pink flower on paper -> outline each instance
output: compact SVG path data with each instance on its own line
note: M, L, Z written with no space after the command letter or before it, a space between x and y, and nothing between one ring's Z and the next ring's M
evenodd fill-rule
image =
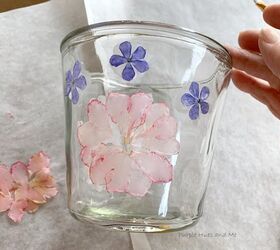
M20 222L25 212L33 213L38 209L40 204L46 203L48 198L54 197L57 193L56 185L54 179L50 174L49 165L50 161L46 154L39 152L31 157L27 165L20 161L18 161L11 166L9 170L6 166L0 166L0 212L8 211L8 216L15 222Z
M9 170L6 166L2 165L0 165L0 212L3 212L9 210L12 204L13 199L12 199L10 191L12 190L14 185L13 180L10 174Z
M169 108L163 103L153 103L152 95L144 93L138 93L131 96L117 93L112 93L108 95L105 104L96 99L89 100L88 109L88 121L81 125L78 129L78 138L82 147L81 154L81 158L85 165L89 167L89 173L91 181L96 185L100 186L105 186L108 192L125 192L135 196L143 196L146 194L153 183L166 183L171 181L173 176L173 167L170 161L171 156L179 154L179 143L176 139L177 129L177 123L174 117L171 116Z

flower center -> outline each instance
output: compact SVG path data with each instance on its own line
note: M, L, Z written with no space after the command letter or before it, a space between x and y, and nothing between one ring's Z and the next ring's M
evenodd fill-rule
M124 151L128 154L130 154L132 152L131 139L129 136L125 136L123 141Z
M75 83L74 78L71 83L71 87L74 87L75 85Z

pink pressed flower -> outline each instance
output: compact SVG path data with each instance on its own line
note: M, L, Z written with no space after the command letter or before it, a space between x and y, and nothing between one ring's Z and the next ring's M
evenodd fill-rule
M4 194L0 192L0 212L4 212L10 209L10 208L12 204L13 200L9 192L9 194Z
M27 201L25 200L15 200L17 201L13 201L10 208L8 213L8 217L12 219L13 221L17 223L21 222L22 219L24 215L26 207L27 207Z
M12 190L13 186L13 180L7 167L3 165L0 165L0 212L4 212L10 209L11 206L13 201L10 191Z
M23 209L25 208L24 204L16 203L13 198L13 192L14 188L15 188L13 179L8 168L4 166L0 166L0 212L2 212L9 211L8 215L12 220L16 222L20 221L23 215Z
M24 210L26 209L27 204L26 200L19 200L15 201L13 195L13 193L11 193L4 195L1 192L0 194L0 212L3 212L8 211L8 216L15 222L19 222L21 221L24 214Z
M38 208L37 204L41 204L46 203L47 199L54 197L57 193L56 185L52 176L49 175L49 164L50 160L43 152L39 152L31 157L28 166L21 162L14 163L11 167L11 173L14 180L18 187L15 192L15 200L28 200L29 202L27 209L28 212L34 212Z
M5 195L9 194L9 192L13 187L13 180L10 174L9 170L6 166L2 165L0 165L0 194L1 192L4 196Z
M49 166L50 160L43 152L39 152L31 157L28 165L26 165L22 162L18 161L12 165L10 169L9 169L4 166L0 166L0 212L8 211L8 216L15 222L20 222L23 216L26 211L30 213L34 212L38 209L39 205L46 202L48 198L54 197L57 193L56 185L54 180L50 173Z
M49 158L44 152L40 151L32 156L29 161L28 167L29 171L33 174L39 171L49 172L50 159Z
M138 93L131 96L117 93L110 93L107 98L105 104L102 103L96 99L92 99L88 105L88 121L81 125L78 129L78 138L82 147L81 154L81 159L89 169L89 174L92 182L96 185L105 185L108 192L126 192L135 196L144 196L148 191L152 183L166 183L172 181L173 171L173 167L170 161L170 156L178 154L179 150L179 143L176 139L177 129L177 122L170 114L169 108L164 103L153 103L152 95L144 93Z

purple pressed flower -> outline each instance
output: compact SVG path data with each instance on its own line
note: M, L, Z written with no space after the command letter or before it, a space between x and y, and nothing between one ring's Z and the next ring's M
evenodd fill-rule
M209 105L206 101L210 93L209 88L205 86L199 92L199 84L196 82L192 82L191 87L190 85L189 92L191 93L186 93L181 97L181 101L183 105L187 107L191 107L189 111L189 116L191 120L196 120L199 116L199 107L200 107L202 114L207 114L209 110Z
M70 69L66 73L66 83L65 96L70 96L70 92L71 94L71 99L73 104L77 104L79 99L79 93L77 89L78 88L82 90L86 88L87 85L85 76L80 74L81 72L81 63L77 60L74 65L72 73Z
M110 59L110 64L115 67L117 67L123 64L127 64L126 65L122 72L122 78L127 81L129 81L133 79L135 75L135 68L138 72L142 73L148 70L149 69L149 65L148 64L144 59L146 54L146 50L142 47L141 46L137 47L135 51L131 54L132 47L130 42L126 41L119 45L119 51L120 49L122 55L113 55Z

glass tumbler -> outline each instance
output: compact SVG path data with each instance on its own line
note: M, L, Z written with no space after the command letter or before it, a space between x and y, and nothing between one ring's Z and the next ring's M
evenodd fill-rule
M63 68L65 110L66 114L66 146L68 205L70 213L79 220L116 230L138 232L158 232L179 230L195 224L202 215L203 204L214 151L214 142L229 80L229 74L231 67L231 58L224 47L209 37L189 30L165 24L148 22L118 21L97 24L79 29L66 36L61 45Z

